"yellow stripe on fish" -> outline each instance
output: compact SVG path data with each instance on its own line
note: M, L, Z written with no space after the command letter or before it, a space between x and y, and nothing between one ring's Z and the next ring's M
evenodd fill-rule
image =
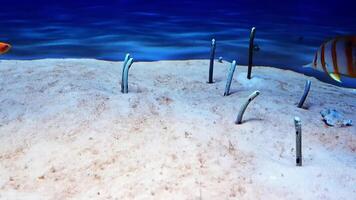
M356 78L356 36L346 36L342 37L337 37L333 39L322 44L316 53L313 60L312 65L316 70L323 71L331 76L330 77L339 82L341 82L341 77L346 76Z
M324 72L328 72L327 68L326 70L325 54L325 44L322 44L321 49L321 53L320 60L322 68Z
M336 48L337 50L336 46L338 39L336 39L338 38L334 39L332 43L332 47L330 48L332 48L331 53L332 51L332 58L334 69L335 74L340 74L338 66L337 57L337 52Z
M348 72L351 76L356 77L356 66L352 66L354 65L353 50L356 49L356 35L354 39L353 37L353 41L351 40L349 40L345 41L345 52L347 60Z

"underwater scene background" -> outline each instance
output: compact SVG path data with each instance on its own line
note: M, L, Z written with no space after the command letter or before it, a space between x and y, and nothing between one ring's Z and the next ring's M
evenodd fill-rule
M0 1L3 9L0 13L0 41L11 43L13 47L10 53L2 55L2 59L76 58L92 58L112 60L122 60L127 51L135 56L136 60L145 61L166 60L207 59L209 55L211 39L216 37L217 43L217 57L221 56L225 59L230 61L234 59L241 65L247 65L249 33L252 27L256 26L256 37L255 42L261 49L255 53L254 64L289 69L317 77L322 80L338 85L335 81L327 78L325 74L302 68L302 66L312 62L315 52L322 42L340 35L356 35L356 26L355 1L308 1L304 0L286 1L258 1L254 0L246 1L198 1L178 0L155 1L133 0L101 1L49 1L37 0L31 1L19 0L17 1ZM356 87L355 81L350 80L343 83L343 86Z

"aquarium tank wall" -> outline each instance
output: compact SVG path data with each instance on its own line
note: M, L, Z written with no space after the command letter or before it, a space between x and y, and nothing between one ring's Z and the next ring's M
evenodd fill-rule
M355 81L349 80L341 84L332 80L323 73L301 67L312 62L315 53L323 42L339 36L356 35L356 22L355 1L309 1L304 0L282 1L259 1L255 0L229 1L225 0L215 1L201 1L175 0L155 1L133 0L99 1L70 1L19 0L17 1L1 1L2 8L0 24L0 41L11 43L12 47L11 53L3 55L1 59L78 58L92 58L110 60L121 60L127 51L133 54L137 60L143 61L195 59L208 59L210 40L215 37L217 43L216 56L229 61L236 60L238 65L247 65L249 36L252 27L256 27L254 65L269 66L291 70L317 77L322 80L334 84L349 87L356 87Z

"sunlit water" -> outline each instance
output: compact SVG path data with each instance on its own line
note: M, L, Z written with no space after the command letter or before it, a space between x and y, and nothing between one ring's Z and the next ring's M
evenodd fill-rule
M131 53L136 60L149 61L179 59L207 59L209 55L211 38L217 38L217 50L216 57L220 56L229 61L236 59L239 64L247 64L249 34L252 27L256 27L256 37L255 42L261 49L254 54L254 64L283 68L314 75L324 80L328 80L323 73L315 73L300 67L311 62L315 52L322 42L338 35L350 35L356 33L356 18L346 13L350 8L345 7L345 12L336 12L327 19L329 12L335 9L326 7L321 11L318 3L304 6L303 2L291 4L269 3L259 4L254 1L246 3L223 1L219 3L199 3L195 1L184 1L180 3L164 2L148 3L133 0L129 1L101 1L88 3L84 2L73 3L68 2L30 1L7 2L0 13L0 40L11 43L14 48L0 59L74 58L92 58L112 60L122 60L126 52ZM343 85L356 87L355 81L349 81Z

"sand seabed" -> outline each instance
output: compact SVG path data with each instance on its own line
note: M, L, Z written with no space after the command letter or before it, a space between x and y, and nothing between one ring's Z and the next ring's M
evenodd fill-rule
M0 199L196 199L353 199L356 195L356 126L338 128L326 126L321 120L320 111L324 108L335 108L349 118L356 122L356 90L336 87L290 71L264 67L254 67L252 80L246 80L246 67L238 66L231 87L232 95L223 97L229 63L215 63L215 84L207 84L209 60L142 62L134 63L129 73L129 94L121 94L120 89L122 63L82 59L47 59L30 61L0 61ZM303 167L295 167L295 132L293 119L299 115L303 125ZM239 108L246 98L255 90L260 90L261 94L248 107L241 125L234 124ZM312 87L305 104L308 110L295 107L301 97L306 79L312 80Z

